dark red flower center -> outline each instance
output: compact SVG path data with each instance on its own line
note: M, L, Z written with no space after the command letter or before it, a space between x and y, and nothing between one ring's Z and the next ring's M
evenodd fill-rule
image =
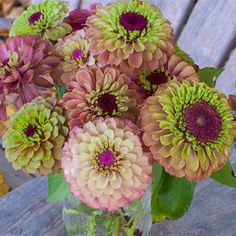
M107 150L108 151L105 151L99 155L99 161L101 165L109 166L114 164L115 163L115 159L113 153L111 151Z
M146 18L143 16L134 12L125 12L127 13L123 13L120 17L119 22L126 30L131 31L137 30L140 31L144 30L147 26L148 22Z
M84 55L82 50L78 49L77 49L73 51L72 56L74 60L78 59L82 57L84 56L82 55Z
M37 132L37 128L34 126L30 124L28 126L24 131L27 137L33 137L36 132Z
M28 18L29 24L34 25L38 22L43 15L41 12L36 12L34 13Z
M8 64L10 60L8 57L7 59L6 59L2 61L2 65L4 66L8 65Z
M190 106L185 110L184 115L184 119L187 126L187 129L195 136L198 141L206 143L207 142L212 142L216 140L218 138L222 128L222 123L221 118L215 107L207 102L203 100L200 101Z
M116 97L114 95L107 93L106 94L102 94L98 99L98 106L102 109L104 113L108 113L110 115L114 112L112 111L116 111L118 107L116 101Z
M150 83L156 85L160 85L166 83L168 81L168 77L165 72L159 71L161 72L155 71L153 72L148 76L146 78Z

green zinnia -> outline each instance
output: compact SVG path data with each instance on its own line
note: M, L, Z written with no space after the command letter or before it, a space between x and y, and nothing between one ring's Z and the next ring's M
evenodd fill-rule
M167 172L178 177L185 177L194 181L200 180L208 177L212 172L222 168L228 159L229 151L235 135L235 124L226 97L215 89L208 87L206 84L194 81L181 81L173 80L166 84L152 96L148 98L141 112L143 128L145 132L143 137L145 145L149 146L154 158L163 166Z
M21 169L28 173L38 173L42 175L46 175L52 172L60 169L61 149L68 133L68 129L65 123L66 121L61 108L56 106L52 106L49 102L42 98L38 98L33 101L25 105L14 115L10 118L10 127L3 137L3 145L5 149L6 158L12 163L15 169Z
M67 11L67 3L62 1L56 1L46 0L42 3L32 5L17 18L14 23L10 31L10 36L23 35L33 35L43 37L47 39L54 40L54 41L64 36L72 30L72 29L68 24L59 22L64 18Z

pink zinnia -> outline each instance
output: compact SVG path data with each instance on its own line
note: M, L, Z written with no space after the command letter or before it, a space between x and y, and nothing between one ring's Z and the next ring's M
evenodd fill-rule
M75 127L71 130L69 140L65 145L63 149L62 167L64 170L65 177L70 186L71 192L82 202L96 209L111 211L116 210L127 205L136 199L142 197L151 181L151 173L152 167L150 163L150 153L144 153L142 144L139 135L139 130L134 124L131 125L119 119L110 118L106 119L101 118L93 122L86 123L82 129Z
M36 86L43 87L49 87L53 86L53 80L51 76L51 72L55 66L57 66L60 60L58 57L51 55L53 47L51 43L43 39L31 36L18 36L9 38L6 42L0 41L0 104L1 110L5 110L5 103L7 102L2 97L10 93L15 93L20 95L19 98L22 104L29 102L39 95L39 93ZM4 111L2 116L0 118L4 118L5 111Z
M142 102L136 90L136 86L127 75L113 68L108 67L101 69L95 66L88 69L79 70L76 75L76 79L67 83L67 88L69 92L65 94L64 99L65 108L69 111L69 127L80 126L89 121L93 120L97 117L119 117L131 120L135 122L139 119L139 106Z
M73 29L73 31L75 31L83 29L86 25L87 18L92 15L95 14L98 4L92 4L89 9L77 9L70 11L68 16L64 19L64 22L70 25Z

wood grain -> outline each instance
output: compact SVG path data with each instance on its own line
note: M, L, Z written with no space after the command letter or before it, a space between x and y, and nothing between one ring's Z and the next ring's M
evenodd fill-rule
M221 91L228 95L233 94L231 95L236 95L236 78L235 74L236 64L236 48L231 54L229 59L225 65L224 67L225 69L224 71L218 79L216 85L217 88Z
M178 35L188 14L190 9L192 8L194 4L194 0L177 0L179 1L173 0L164 0L166 1L160 0L149 0L150 3L154 4L160 8L163 14L172 24L176 32L176 35ZM89 4L99 2L95 0L81 0L81 8L87 8L91 5ZM102 0L99 3L105 4L116 1L114 0Z
M62 221L61 203L52 203L48 204L46 203L47 189L47 177L38 177L16 189L5 197L0 199L0 230L1 228L0 235L3 236L32 236L36 235L49 236L61 236L66 235Z
M196 192L192 206L184 217L178 221L172 222L167 221L153 226L150 236L177 236L205 236L233 236L236 231L235 218L236 220L236 190L224 186L217 183L212 180L207 180L199 183ZM0 200L0 225L1 231L0 235L8 236L19 235L30 236L34 235L61 236L66 235L61 214L61 203L46 203L47 181L46 177L38 177L20 187Z
M22 173L24 172L14 170L12 167L12 166L7 160L5 157L3 150L0 147L0 168L2 171L6 182L10 187L12 189L16 188L26 182L32 179L33 177L29 175Z
M9 29L11 25L12 21L11 19L1 18L0 16L0 29L5 28L5 29Z
M72 10L79 7L80 3L80 0L70 0L68 1L69 3L69 9ZM32 4L37 4L43 2L43 0L31 0Z
M226 55L235 44L236 30L236 4L235 0L199 0L196 5L190 17L181 34L179 39L179 43L180 47L189 53L195 60L198 65L202 67L207 65L210 66L216 66L221 65L223 61L227 55Z
M194 0L164 0L166 1L160 0L153 0L149 2L151 2L156 5L160 8L164 16L171 22L174 29L176 38L177 38L190 12L194 5Z

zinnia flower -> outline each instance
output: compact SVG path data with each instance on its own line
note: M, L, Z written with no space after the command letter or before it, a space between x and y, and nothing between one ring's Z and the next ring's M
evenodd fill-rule
M58 106L54 106L49 103L45 99L38 97L30 103L25 104L17 113L11 116L9 130L3 135L3 146L5 149L6 158L11 162L16 170L20 169L28 173L37 173L41 175L47 175L60 169L61 150L68 132L68 128L66 127L65 120L62 109Z
M57 1L45 0L41 3L32 5L17 18L14 22L10 31L10 36L25 35L33 35L43 37L47 39L55 40L63 37L70 32L71 32L72 28L68 24L64 23L63 24L59 24L64 18L67 11L67 3L63 1Z
M48 87L53 86L53 80L50 75L54 67L57 66L60 60L58 56L52 56L51 54L53 47L51 43L45 40L31 36L18 36L9 38L5 44L2 40L0 43L0 52L1 50L0 59L0 111L5 114L5 103L6 95L10 93L16 93L20 94L20 98L23 103L29 102L39 95L39 93L35 85L42 87ZM0 115L0 119L6 117L5 115Z
M66 88L70 91L64 95L64 103L65 107L69 112L70 121L69 122L70 127L83 125L83 124L100 116L105 117L119 117L129 119L133 121L137 120L139 111L138 109L139 99L135 89L135 85L128 76L112 68L99 69L98 67L93 67L93 68L81 70L80 69L76 75L76 80L68 83Z
M104 7L99 8L94 15L88 18L87 23L88 27L88 36L91 41L91 45L90 49L92 54L98 55L98 63L102 65L106 65L108 64L120 66L121 70L128 73L139 73L140 71L147 70L153 71L161 65L166 62L167 56L173 52L174 48L172 43L173 41L173 31L169 23L161 14L158 8L145 2L134 0L112 3Z
M64 22L72 26L73 31L75 31L83 29L86 25L87 18L92 15L95 14L96 10L96 8L100 5L96 4L92 4L89 9L77 9L70 11L68 16L64 19Z
M158 90L155 94L148 98L141 112L142 120L144 131L143 141L149 147L154 157L165 169L169 173L178 177L185 177L190 180L195 181L201 180L210 176L212 172L216 171L223 167L228 159L231 144L236 133L236 125L233 119L226 97L215 89L208 87L206 84L194 81L179 81L175 80L166 84L163 91Z
M152 168L149 162L150 154L143 152L143 148L139 136L139 132L137 128L134 124L128 124L119 119L110 118L106 119L100 118L93 122L86 123L82 129L75 127L71 130L69 140L65 145L63 149L62 167L64 170L64 174L66 179L70 185L71 192L82 202L96 209L113 211L122 207L141 197L151 181L151 172Z
M199 77L194 67L188 63L185 59L180 57L175 54L172 54L168 59L166 63L158 68L152 72L150 71L146 71L140 75L139 75L137 83L140 84L141 87L146 95L151 95L161 86L169 81L174 79L174 78L186 80L199 80Z
M85 31L83 30L79 30L68 36L63 40L60 40L56 45L56 51L57 55L61 56L62 60L60 67L62 68L64 73L62 73L62 81L65 83L75 78L76 73L78 69L82 69L86 67L86 66L90 66L95 64L95 60L93 56L90 55L89 48L89 43L87 39L85 39Z
M0 197L1 197L8 193L9 189L9 187L4 181L4 179L2 174L0 171Z

